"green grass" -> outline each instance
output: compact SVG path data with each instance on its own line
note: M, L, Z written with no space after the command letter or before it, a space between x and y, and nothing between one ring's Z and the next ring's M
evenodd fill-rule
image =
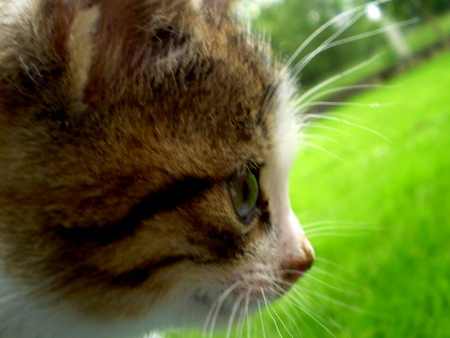
M331 337L327 330L340 337L450 337L450 174L450 54L445 54L418 67L380 89L372 90L352 99L354 103L381 103L379 108L359 107L338 108L333 116L363 127L337 121L318 121L310 128L308 134L318 136L307 141L324 148L342 160L316 148L306 147L300 154L291 174L291 198L294 209L308 231L318 259L311 272L302 279L295 290L304 296L291 295L304 303L316 320L284 298L262 314L266 337L285 337L300 337L299 329L303 337ZM250 324L252 337L262 337L261 321L258 313ZM197 332L181 332L167 337L201 337ZM383 137L371 132L367 128L381 133ZM325 224L313 226L317 221Z
M307 150L299 157L292 174L292 204L305 224L331 219L337 228L333 232L362 236L343 238L338 236L322 237L318 236L311 239L316 246L317 255L340 265L353 273L332 268L332 273L360 286L357 298L333 292L333 296L350 305L359 307L362 311L350 311L340 306L331 306L325 310L325 317L340 324L342 328L329 327L337 336L368 337L450 337L449 321L450 316L450 221L450 108L448 96L450 92L450 55L446 54L415 69L406 75L393 81L389 87L368 92L351 101L359 103L392 103L392 106L373 109L352 107L341 109L334 116L356 123L382 133L392 144L365 130L339 122L326 123L327 128L335 128L339 131L324 130L319 133L334 141L325 140L313 142L342 158L343 162L315 149ZM317 274L318 278L336 286L334 278ZM325 333L319 329L312 336L322 337ZM328 269L327 264L318 263L320 269ZM326 294L332 291L325 288L321 292ZM352 224L356 229L347 229Z
M373 79L378 78L380 73L397 66L400 70L405 63L405 60L400 60L389 43L386 43L376 49L376 53L371 51L372 54L366 57L369 58L376 54L377 57L365 66L340 79L336 82L336 86L343 86L367 82L368 79ZM407 44L413 55L413 59L422 52L432 49L436 50L435 46L441 39L435 26L429 21L423 20L417 23L409 25L399 28L403 35ZM448 12L437 16L437 23L440 27L443 33L450 37L450 12ZM351 51L352 42L347 46ZM400 22L393 21L395 23L400 24ZM357 65L358 63L353 64Z

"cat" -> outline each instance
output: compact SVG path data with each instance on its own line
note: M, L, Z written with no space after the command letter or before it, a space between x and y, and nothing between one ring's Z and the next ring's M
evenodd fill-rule
M291 209L288 196L288 175L295 151L301 121L292 99L296 89L284 66L271 59L269 48L233 18L231 2L218 0L0 0L0 337L138 337L151 332L186 326L201 326L212 316L217 327L227 324L234 307L245 305L252 311L284 294L312 265L314 252Z

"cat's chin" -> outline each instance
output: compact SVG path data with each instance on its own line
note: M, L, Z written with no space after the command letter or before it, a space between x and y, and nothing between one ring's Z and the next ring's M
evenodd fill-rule
M106 337L110 338L119 337L141 337L149 333L184 327L195 327L205 330L219 330L229 324L230 316L234 316L234 323L238 322L276 298L282 295L283 291L274 294L269 291L268 285L262 285L267 276L258 280L253 276L248 275L253 286L249 288L248 282L238 283L232 279L227 282L228 286L214 286L214 282L206 283L201 289L178 292L178 296L165 301L151 309L144 315L139 318L118 322L105 322L92 317L78 316L75 312L65 308L54 306L46 307L44 303L37 304L30 300L26 294L18 294L12 291L15 287L4 278L1 286L2 292L1 296L2 300L9 299L0 308L0 317L2 321L0 337L46 337L50 338L93 337L99 338Z

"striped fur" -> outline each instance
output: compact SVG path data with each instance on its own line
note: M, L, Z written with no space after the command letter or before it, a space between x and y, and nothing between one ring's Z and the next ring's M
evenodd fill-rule
M233 304L244 294L250 294L249 305L254 309L263 296L274 300L273 284L284 290L303 272L312 262L312 250L290 208L287 192L287 178L299 125L290 101L293 89L285 70L270 59L268 48L232 20L227 2L176 0L85 1L80 0L0 0L0 337L105 337L138 336L150 331L204 323L216 299L228 289L231 293L218 312L217 324L227 323ZM249 225L242 224L236 216L229 196L228 179L236 173L257 168L259 172L260 193L258 214Z

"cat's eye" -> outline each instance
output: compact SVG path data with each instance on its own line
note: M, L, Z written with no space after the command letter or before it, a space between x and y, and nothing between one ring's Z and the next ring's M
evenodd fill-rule
M259 193L259 187L257 177L251 172L247 171L236 174L229 179L229 189L232 203L237 214L242 223L247 225L251 222L257 211L256 205L257 205Z

